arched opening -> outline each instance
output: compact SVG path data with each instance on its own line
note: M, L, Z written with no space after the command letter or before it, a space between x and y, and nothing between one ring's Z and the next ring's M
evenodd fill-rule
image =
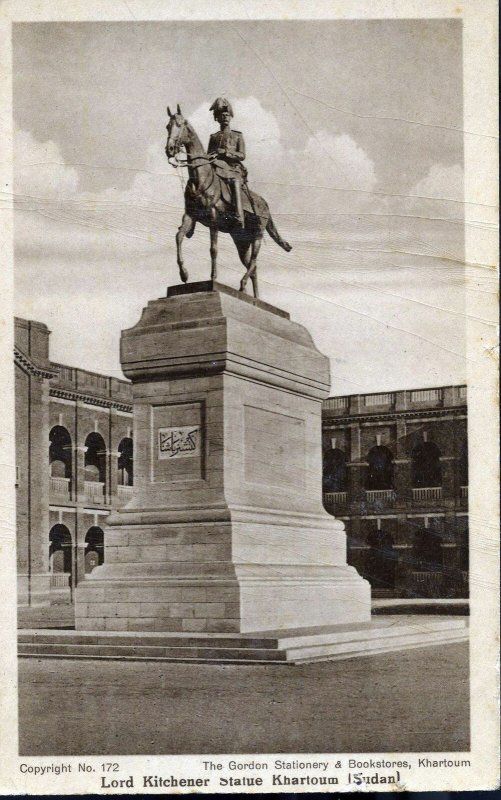
M58 459L54 459L50 464L50 473L51 477L57 478L61 478L66 479L67 471L66 465L64 461Z
M412 553L413 569L418 572L441 572L443 568L442 538L439 532L431 528L422 527L415 532Z
M413 488L433 487L440 487L442 484L442 473L440 459L440 450L433 442L422 442L413 449L412 454L412 484Z
M366 558L365 573L364 577L368 579L373 589L393 590L395 585L396 555L393 537L388 533L380 529L374 529L369 534L367 538L367 544L369 547Z
M56 524L51 529L49 535L49 572L55 574L59 574L63 573L71 575L72 571L72 544L71 535L67 527L62 524Z
M86 449L85 456L84 471L85 489L88 499L101 503L106 492L106 446L103 438L98 432L93 432L87 436L85 443Z
M122 439L118 447L118 453L119 453L117 466L118 470L118 486L133 486L133 441L131 437L127 437Z
M94 526L88 530L85 539L86 546L85 551L85 573L88 574L97 566L104 562L104 534L101 528Z
M50 491L56 493L68 496L71 488L72 466L72 448L71 437L67 429L62 426L57 425L52 428L49 434L49 459Z
M347 459L345 453L336 447L335 449L330 449L324 452L323 467L323 493L338 492L342 492L347 491Z
M368 452L368 465L366 487L367 490L387 490L393 488L393 457L391 452L387 447L381 446L375 446Z

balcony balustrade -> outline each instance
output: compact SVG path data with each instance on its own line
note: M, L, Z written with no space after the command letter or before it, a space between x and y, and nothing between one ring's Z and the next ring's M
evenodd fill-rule
M50 485L49 483L50 492L61 496L62 497L69 498L70 490L70 479L63 477L58 477L50 476Z
M460 489L460 495L461 499L468 499L468 486L461 486Z
M369 503L378 503L393 504L396 497L394 489L382 489L380 490L366 490L366 501Z
M122 485L118 485L117 490L117 497L120 504L124 504L132 497L134 488L133 486Z
M348 408L349 398L347 397L332 397L325 400L323 404L324 410L342 410Z
M436 389L418 390L411 391L411 402L430 402L435 403L440 402L443 398L443 391L440 387Z
M438 571L411 571L411 588L417 597L424 597L431 598L442 596L443 573Z
M393 405L395 402L395 393L383 393L379 394L372 394L363 396L363 401L364 405L368 407L372 406Z
M412 488L412 497L413 501L419 501L442 500L442 487L424 487L422 488Z
M328 492L323 494L324 503L331 505L336 505L345 504L347 501L347 492Z
M55 573L50 576L50 589L61 589L68 588L70 584L70 573Z
M84 489L87 500L96 503L104 503L104 482L85 481L84 485Z

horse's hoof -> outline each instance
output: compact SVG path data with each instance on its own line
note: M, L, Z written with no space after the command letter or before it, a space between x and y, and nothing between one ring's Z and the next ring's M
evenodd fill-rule
M186 283L188 280L188 272L182 267L180 267L180 276L183 283Z

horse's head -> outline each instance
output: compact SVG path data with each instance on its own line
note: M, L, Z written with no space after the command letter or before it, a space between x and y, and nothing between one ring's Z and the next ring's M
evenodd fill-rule
M185 144L189 141L190 135L190 128L189 124L182 114L179 104L178 104L176 113L172 113L167 106L167 112L169 119L167 127L168 136L165 151L168 158L174 157Z

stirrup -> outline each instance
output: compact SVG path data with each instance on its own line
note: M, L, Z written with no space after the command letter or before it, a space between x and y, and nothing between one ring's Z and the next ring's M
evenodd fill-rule
M244 228L245 226L245 218L243 214L240 217L239 212L235 210L232 214L232 218L240 227Z

